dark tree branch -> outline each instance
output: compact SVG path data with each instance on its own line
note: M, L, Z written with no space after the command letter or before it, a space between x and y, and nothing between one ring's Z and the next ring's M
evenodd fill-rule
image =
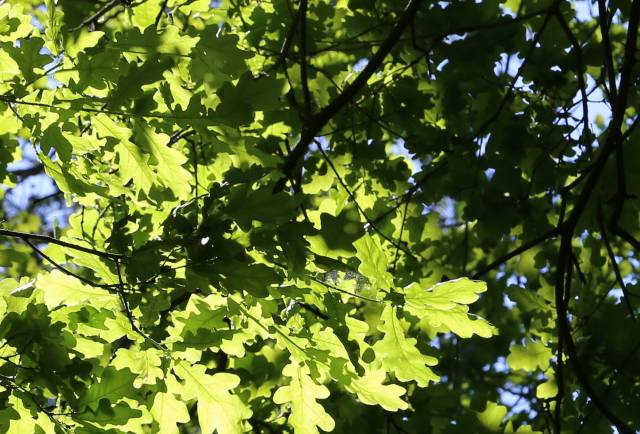
M44 173L44 164L38 164L29 168L12 170L8 171L9 174L15 176L19 178L25 179L31 176L34 176L39 174Z
M295 168L303 158L314 138L329 121L334 116L355 97L358 92L365 86L368 80L375 72L392 49L408 25L414 18L423 0L409 0L407 7L391 32L380 47L354 81L347 86L343 91L318 113L310 117L309 121L303 127L300 139L292 151L286 158L282 167L283 176L276 184L273 191L278 192L283 191L287 181L292 175Z
M4 229L0 229L0 235L9 237L22 239L25 242L33 240L41 242L56 244L61 246L80 251L104 258L113 260L124 259L124 255L106 252L78 245L47 236L43 235L26 233Z
M88 17L79 24L68 31L74 32L82 28L82 27L95 25L99 19L111 10L119 5L128 3L124 0L111 0L106 3L97 11L95 13Z
M632 319L635 320L636 316L632 305L631 304L630 297L622 276L612 248L609 239L604 222L604 220L601 212L599 210L598 217L598 222L603 242L605 245L609 259L617 281L621 288L627 309L630 314Z
M308 80L307 48L307 14L308 4L307 0L301 0L300 3L300 41L300 66L301 82L303 91L304 105L304 109L305 113L303 118L305 118L311 114L311 94L309 89Z
M317 307L305 302L299 301L296 302L300 305L300 307L314 314L315 316L324 320L326 320L330 319L329 315L326 314L318 309Z
M636 42L638 30L638 22L640 18L640 0L635 0L632 9L623 65L621 76L619 93L614 105L613 117L610 123L608 135L601 152L591 168L589 175L569 217L563 231L571 237L580 218L598 182L608 160L617 147L622 145L622 138L621 127L623 123L631 81L632 72L635 61Z
M551 238L560 234L560 228L556 227L551 230L528 242L523 244L517 248L498 258L475 273L472 277L474 279L478 279L488 272L498 267L514 257L519 255Z
M198 187L199 187L198 174L198 154L197 149L196 142L187 138L186 139L191 146L193 157L194 183L194 196L196 216L196 227L200 226L199 225L200 217Z
M39 205L44 202L61 197L63 193L61 190L57 190L57 191L41 197L37 197L32 200L27 207L26 206L27 211L32 211Z
M558 226L561 231L561 240L558 258L555 287L555 293L558 335L558 363L560 368L562 363L562 343L566 344L567 354L570 358L577 378L585 392L603 415L623 434L633 434L635 431L613 413L596 392L580 363L570 329L567 314L570 288L566 286L565 278L570 271L567 267L571 256L571 243L576 227L601 176L608 160L611 155L623 142L621 128L624 121L629 91L632 83L633 67L636 61L636 44L640 19L640 0L633 0L629 21L619 88L613 107L613 116L608 129L608 135L596 160L593 165L582 189L566 222ZM556 405L560 408L562 395L560 394ZM559 430L559 409L555 428Z
M62 266L55 261L36 246L28 239L22 240L36 253L46 260L48 262L55 268L67 275L73 277L90 286L108 289L112 288L116 288L119 286L116 284L100 284L93 281L77 274Z
M168 2L168 0L163 0L160 9L157 14L154 21L154 26L157 28L159 24L163 14L167 6Z
M281 48L277 60L271 69L277 69L281 65L283 65L285 70L287 69L286 64L287 57L294 39L298 24L302 17L303 10L301 6L297 12L292 22L286 35Z
M640 241L635 238L628 232L619 226L615 225L610 228L613 233L617 235L628 243L638 252L640 252Z
M609 97L611 101L615 100L617 94L615 73L612 47L609 35L608 13L606 4L606 0L598 0L599 16L599 22L602 38L602 42L605 59L605 68L609 86Z
M590 155L592 154L591 136L590 132L589 123L588 98L586 90L586 86L583 74L584 65L583 58L582 47L571 30L568 24L560 11L556 10L555 15L559 23L572 46L575 55L576 63L576 76L578 80L578 85L581 96L583 127L582 135L583 139L583 145Z
M167 144L168 147L170 147L182 139L185 139L190 136L196 133L195 132L195 131L189 127L185 127L175 132L170 136L170 140Z
M397 263L399 256L399 251L400 251L399 247L402 242L402 238L404 230L406 220L407 216L409 201L406 201L405 204L403 215L401 223L400 232L398 238L396 250L394 255L394 259L392 265L392 271L394 275L397 268Z

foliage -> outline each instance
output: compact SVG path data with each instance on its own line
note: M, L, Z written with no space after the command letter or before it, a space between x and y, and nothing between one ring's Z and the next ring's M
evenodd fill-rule
M493 0L478 2L376 1L198 0L18 0L0 3L0 173L6 217L2 230L0 301L0 433L307 433L610 432L631 433L640 428L638 289L635 278L640 244L637 137L638 68L635 64L640 1ZM54 193L11 208L11 199L33 177L54 182ZM50 212L63 202L69 211L68 221L52 222Z

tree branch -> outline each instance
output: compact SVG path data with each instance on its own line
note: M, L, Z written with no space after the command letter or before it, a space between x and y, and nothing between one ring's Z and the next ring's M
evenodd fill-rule
M598 215L598 222L603 241L605 245L616 279L621 288L627 309L630 314L632 319L635 320L636 316L632 305L631 304L630 297L622 276L612 248L609 239L603 219L602 213L599 210Z
M609 36L608 13L607 11L606 0L598 0L599 16L599 22L602 38L602 43L606 61L605 64L606 72L609 85L609 92L610 100L615 100L617 93L615 77L615 72L613 60L613 54L611 42Z
M26 208L26 210L30 212L32 211L40 204L59 197L64 193L60 190L58 190L54 192L44 196L34 198L29 204Z
M561 241L558 258L555 288L556 311L559 340L558 363L560 368L562 363L562 342L566 344L568 354L572 362L576 376L585 392L600 411L622 434L634 434L634 430L616 416L599 397L590 383L586 373L582 370L571 334L567 314L568 302L570 298L569 289L566 284L565 277L570 270L566 268L571 254L571 241L580 218L602 174L610 156L623 142L621 128L624 120L628 96L632 80L633 67L635 63L636 44L640 19L640 0L634 0L631 9L620 81L619 90L613 105L613 116L608 129L608 135L600 153L595 161L571 212L566 221L558 226L561 230ZM562 403L558 401L556 405L560 408Z
M300 16L300 67L301 81L303 92L305 117L311 115L311 94L309 89L308 80L307 49L307 12L308 4L307 0L300 0L300 7L301 11L299 12Z
M314 138L329 121L334 116L355 97L358 92L363 88L368 80L380 66L408 25L414 18L423 0L410 0L404 12L394 28L377 51L371 58L369 62L352 83L347 86L343 91L318 113L312 116L309 121L303 126L301 136L295 147L287 156L282 167L283 175L273 189L274 193L283 191L287 181L292 175L295 168L303 158Z
M555 15L560 25L572 46L575 53L576 63L576 74L578 81L578 85L581 96L583 128L582 135L584 147L587 149L590 156L592 154L591 137L589 123L588 99L586 89L583 73L584 66L582 48L560 11L556 10Z
M523 244L517 248L498 258L475 273L472 277L474 280L479 278L488 272L498 267L509 260L553 237L560 234L560 228L556 227L551 230L528 242Z
M38 164L29 168L21 169L17 169L8 171L9 174L24 179L39 174L44 173L44 164Z
M100 284L93 281L77 274L62 266L55 261L36 246L28 239L24 239L24 242L35 252L43 258L48 262L55 268L67 275L73 277L90 286L101 288L109 289L118 287L118 284Z
M168 2L168 0L163 0L160 9L157 14L154 21L154 26L157 28L159 24L163 14L167 6Z
M277 59L275 63L272 67L272 69L276 69L282 64L285 68L285 74L286 72L286 60L295 36L296 31L300 20L302 16L303 9L300 7L297 12L284 40Z
M126 4L126 0L110 0L97 11L93 14L85 19L81 23L69 30L71 33L78 30L85 26L90 26L94 24L103 16L111 10L117 6L121 4Z
M124 255L106 252L82 246L64 241L44 235L26 233L4 229L0 229L0 235L9 237L22 239L25 242L33 240L42 242L55 244L75 250L80 251L104 258L113 260L124 259Z

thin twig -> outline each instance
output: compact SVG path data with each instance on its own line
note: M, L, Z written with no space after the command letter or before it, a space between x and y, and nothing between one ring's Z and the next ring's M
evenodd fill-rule
M110 0L97 11L95 13L88 17L79 24L68 31L74 32L85 26L90 26L94 24L104 15L112 9L121 4L124 4L123 0Z
M110 288L116 288L119 286L116 284L100 284L93 281L77 274L62 266L55 261L36 246L28 239L22 240L35 252L43 258L48 262L55 268L65 274L75 278L88 285L93 287L109 289Z
M58 190L54 192L47 195L35 198L31 201L27 207L26 206L27 211L33 211L37 206L43 202L44 202L60 197L64 193L60 190Z
M616 82L616 77L613 59L613 51L609 35L608 15L606 3L606 0L598 0L599 16L599 23L601 32L603 49L605 57L605 68L609 86L609 97L611 101L615 100L617 95Z
M308 4L307 0L300 0L300 7L301 11L299 12L300 16L300 66L301 82L303 90L305 117L311 116L311 94L309 89L308 78L307 49L307 14Z
M192 128L188 127L186 127L177 131L170 136L170 139L166 146L170 147L174 144L178 142L179 140L184 139L194 134L195 132Z
M304 309L312 313L319 318L326 320L330 319L329 315L326 314L318 309L317 307L305 302L299 301L296 302Z
M473 274L472 279L478 279L488 272L498 267L514 257L538 245L547 240L560 234L560 228L556 227L551 230L524 244L493 261Z
M36 165L28 168L22 169L9 170L8 173L15 176L23 179L44 173L44 165L40 163Z
M402 242L402 238L404 230L406 220L407 216L409 202L408 199L405 203L404 211L400 229L400 234L399 232L398 240L393 262L392 269L393 274L396 274L397 263L399 256L399 251L400 251L399 247Z
M590 143L591 137L589 125L588 99L586 91L586 85L584 79L583 72L584 66L582 48L560 11L556 9L555 16L572 46L576 60L576 74L578 81L578 85L581 96L582 106L583 132L582 130L583 144L591 156L593 151L591 141Z
M523 72L531 57L547 26L554 11L557 7L559 0L555 0L553 4L546 10L546 14L543 22L530 45L522 63L521 63L498 107L493 114L480 125L473 138L474 140L483 136L490 125L498 119L503 110L513 93L516 84Z
M630 297L622 276L612 248L609 239L605 226L601 210L599 209L597 219L599 225L603 243L605 244L606 250L617 281L621 288L627 309L630 314L632 319L635 320L636 316L632 305L631 304Z
M409 250L398 243L390 237L381 231L360 206L353 193L346 184L337 170L335 166L323 149L321 143L314 141L323 157L332 170L341 185L347 193L349 197L356 207L358 211L372 230L373 230L393 246L415 259L417 259L415 255Z

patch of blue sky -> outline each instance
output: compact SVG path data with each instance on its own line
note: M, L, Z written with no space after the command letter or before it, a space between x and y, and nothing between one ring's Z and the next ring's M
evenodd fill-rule
M30 203L33 199L47 196L56 192L57 188L52 179L44 172L29 177L12 188L2 187L5 191L5 197L3 203L4 211L7 216L11 217L16 215L23 210L27 209ZM45 228L50 229L56 226L62 226L66 225L67 220L74 208L67 207L64 203L50 204L43 205L41 214ZM13 162L6 167L8 171L27 169L36 166L40 164L37 158L36 149L30 142L22 139L18 139L22 154L22 158L20 160Z

